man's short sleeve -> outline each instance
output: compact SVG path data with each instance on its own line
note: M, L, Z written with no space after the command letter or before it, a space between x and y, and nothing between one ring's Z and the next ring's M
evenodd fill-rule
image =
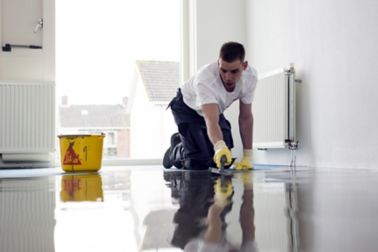
M241 102L245 103L246 104L251 104L253 101L255 93L255 91L257 83L257 74L255 70L253 69L251 69L251 71L247 77L244 81L245 81L242 91L242 97L240 98Z

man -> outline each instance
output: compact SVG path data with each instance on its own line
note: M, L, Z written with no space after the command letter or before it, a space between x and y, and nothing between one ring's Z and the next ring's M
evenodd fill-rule
M221 46L218 61L204 66L179 89L176 96L167 107L171 108L179 133L172 134L171 145L164 155L163 164L165 168L175 167L189 169L207 169L215 164L219 169L221 165L221 158L225 157L225 165L229 166L233 161L231 151L233 147L233 141L231 133L231 126L222 113L236 100L239 100L239 125L241 138L243 146L243 159L234 166L238 169L252 169L252 143L253 127L252 102L257 81L256 71L245 62L245 50L242 44L235 42L227 42Z

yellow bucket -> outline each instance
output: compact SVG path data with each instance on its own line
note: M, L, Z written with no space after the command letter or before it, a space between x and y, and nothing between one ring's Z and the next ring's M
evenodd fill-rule
M60 143L60 147L61 165L63 170L67 172L86 171L97 171L101 168L102 158L103 141L105 136L106 135L102 133L98 135L91 135L87 134L83 135L59 135Z

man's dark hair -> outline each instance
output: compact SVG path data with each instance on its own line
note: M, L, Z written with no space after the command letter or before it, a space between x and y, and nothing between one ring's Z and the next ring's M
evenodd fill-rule
M219 57L223 60L227 62L232 62L239 59L242 63L244 61L245 55L245 50L243 45L237 42L226 42L221 46Z

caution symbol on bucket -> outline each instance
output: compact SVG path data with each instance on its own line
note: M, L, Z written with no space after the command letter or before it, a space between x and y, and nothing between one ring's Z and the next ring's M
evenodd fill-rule
M63 162L64 165L81 165L80 158L79 160L79 155L76 154L73 148L73 146L75 142L70 142L65 154Z

